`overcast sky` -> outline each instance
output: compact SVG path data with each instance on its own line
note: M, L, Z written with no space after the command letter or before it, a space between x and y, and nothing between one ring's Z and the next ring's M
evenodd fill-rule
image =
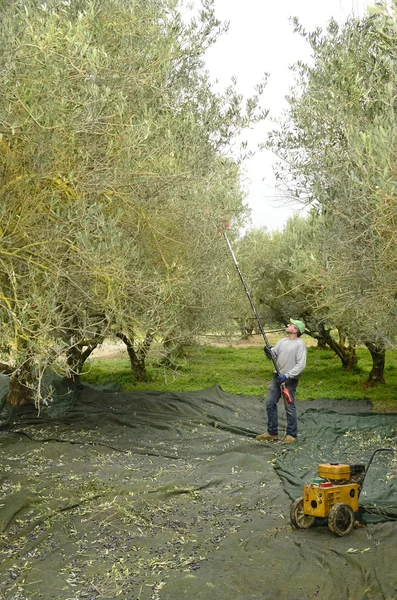
M286 106L284 98L294 83L293 75L287 67L299 60L310 61L310 47L298 34L294 34L289 17L297 16L306 30L310 31L319 26L325 26L331 17L342 23L351 14L362 17L367 6L374 3L370 0L215 0L216 12L219 19L230 22L229 32L220 38L207 55L207 66L213 78L218 79L223 88L229 84L232 76L237 77L239 91L248 97L254 93L254 87L262 78L264 72L270 73L269 82L263 95L263 106L271 112L266 122L257 126L244 136L254 149L259 141L265 141L267 132L275 127L269 118L277 118ZM248 180L246 187L248 191L248 203L252 210L253 227L265 226L270 230L283 229L287 219L298 208L285 205L276 189L273 174L274 155L265 150L249 160L246 165Z

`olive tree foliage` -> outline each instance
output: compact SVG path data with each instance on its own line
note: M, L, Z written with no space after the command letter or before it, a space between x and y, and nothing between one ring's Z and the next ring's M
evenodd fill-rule
M210 0L204 0L198 17L187 24L182 21L177 2L169 0L51 0L45 3L19 1L1 2L0 43L0 171L0 287L0 345L3 371L11 374L10 403L16 405L34 399L38 405L50 392L43 389L43 375L49 367L59 368L59 357L66 356L66 374L77 378L83 363L93 348L111 333L126 341L132 363L141 375L152 338L160 335L168 346L222 320L226 280L223 241L220 232L226 220L241 225L245 214L238 165L226 157L228 147L244 126L265 116L258 106L261 85L245 107L232 86L222 94L213 93L203 66L203 54L221 30Z
M271 233L265 228L251 229L245 232L243 236L235 239L229 235L238 265L258 315L264 328L273 324L273 314L260 292L262 280L262 265L265 260L270 249ZM230 321L237 325L243 338L247 338L258 331L258 325L248 298L236 269L229 274L230 282Z
M283 232L275 231L270 233L266 228L249 230L236 244L237 253L240 267L256 309L261 318L262 324L271 327L278 327L287 325L290 318L297 318L307 311L308 301L302 290L305 283L302 277L303 269L296 256L308 241L309 227L305 220L297 216L288 221ZM241 286L236 280L233 292L234 303L238 309L240 317L247 331L251 332L255 325L252 321L252 311Z
M319 349L328 345L338 356L344 369L351 371L357 364L356 347L355 340L350 338L344 328L344 324L338 321L337 314L331 318L327 279L324 275L327 269L320 243L323 222L317 211L313 210L304 217L296 215L288 220L283 232L277 232L272 241L275 261L267 267L268 273L272 273L274 284L270 287L273 291L272 303L273 309L280 320L285 323L291 318L301 318L306 324L306 334L317 340Z
M384 348L394 343L396 332L396 271L394 267L397 255L395 219L396 175L396 121L397 45L395 33L397 22L396 3L391 6L379 3L371 13L362 20L350 19L341 28L332 20L325 32L318 30L306 36L312 48L314 67L298 64L296 70L300 91L293 92L289 98L289 111L279 133L273 135L271 146L284 162L277 174L290 194L317 209L321 223L314 246L322 255L322 276L329 323L339 324L352 343L361 342L367 345L374 360L374 368L369 379L383 381Z
M136 269L143 278L144 270L139 259L138 248L120 235L119 219L105 215L102 208L94 202L88 202L65 191L62 180L58 183L37 178L32 172L13 177L9 170L12 163L11 151L6 150L1 172L9 182L1 191L1 237L0 251L1 273L1 350L4 370L11 375L9 402L14 405L31 399L35 392L40 399L46 395L43 385L43 374L65 352L70 362L72 355L68 353L77 345L83 344L87 347L109 331L110 325L137 317L143 309L141 287L131 280L129 269L135 261ZM135 298L136 304L127 306L126 298ZM19 162L16 171L21 172Z
M316 211L312 211L308 216L296 215L288 220L283 231L268 232L264 230L251 230L239 242L239 252L243 259L255 305L259 307L264 324L276 327L287 325L291 318L302 318L306 326L306 334L317 340L319 347L330 346L340 358L344 370L352 370L357 364L355 344L350 341L338 323L330 321L326 285L323 275L324 270L323 257L317 246L318 233L322 226L321 219Z

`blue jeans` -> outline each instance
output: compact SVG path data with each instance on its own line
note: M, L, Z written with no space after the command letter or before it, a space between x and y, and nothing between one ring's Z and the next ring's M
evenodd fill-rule
M278 417L277 404L281 396L281 392L280 385L277 381L276 376L274 376L269 386L266 402L268 421L268 432L272 435L278 435ZM285 383L292 399L292 403L288 403L284 400L287 422L286 434L297 438L297 415L295 401L295 396L298 383L298 379L290 379L287 379Z

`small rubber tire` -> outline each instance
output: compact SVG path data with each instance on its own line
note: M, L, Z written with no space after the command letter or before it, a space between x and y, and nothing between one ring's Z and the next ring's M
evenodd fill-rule
M335 503L332 507L329 513L328 518L328 526L331 531L337 535L342 537L350 534L354 526L355 518L353 510L348 504L342 503Z
M290 520L294 527L301 529L307 529L313 524L315 520L315 516L309 515L304 514L304 501L303 496L295 500L292 504L290 510Z

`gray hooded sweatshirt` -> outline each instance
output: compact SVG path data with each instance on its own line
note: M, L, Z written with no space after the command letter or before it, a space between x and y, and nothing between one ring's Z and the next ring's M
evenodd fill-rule
M294 339L284 338L277 342L272 350L277 362L280 372L290 378L298 379L301 374L304 370L306 365L306 361L307 349L305 344L299 337Z

